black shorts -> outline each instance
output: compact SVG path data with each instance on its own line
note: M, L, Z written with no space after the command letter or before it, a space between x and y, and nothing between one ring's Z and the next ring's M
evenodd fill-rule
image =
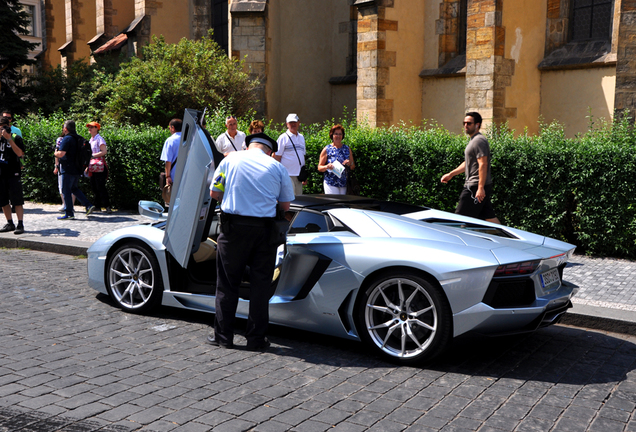
M491 201L492 193L492 183L484 186L486 197L480 204L475 197L479 185L475 185L468 187L465 186L460 195L458 205L454 213L484 220L488 219L492 219L496 217Z
M16 176L4 177L0 176L0 207L3 207L10 203L14 206L20 206L24 205L24 200L21 179L20 175Z

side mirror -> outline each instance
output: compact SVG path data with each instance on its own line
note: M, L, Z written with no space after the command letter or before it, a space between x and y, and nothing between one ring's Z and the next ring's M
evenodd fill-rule
M157 221L163 220L167 220L167 215L164 215L165 209L159 204L153 201L142 201L144 200L138 202L138 210L139 214L150 219Z

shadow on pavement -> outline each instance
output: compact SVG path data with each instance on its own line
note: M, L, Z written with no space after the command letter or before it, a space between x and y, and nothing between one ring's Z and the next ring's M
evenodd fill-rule
M57 236L63 235L65 237L79 237L80 233L79 231L74 230L66 228L56 228L54 229L32 230L27 231L30 234L36 234L42 236L42 237Z
M98 213L92 213L87 220L90 221L104 223L116 223L133 222L137 222L141 224L144 221L139 221L138 219L128 216L107 215L103 215L103 216Z
M594 383L617 383L625 380L627 376L636 366L636 345L628 341L598 332L560 325L555 325L529 334L497 337L466 335L455 338L447 351L432 362L415 368L480 377L486 380L509 379L525 381L566 384L578 387ZM360 342L353 341L270 324L268 336L274 346L267 352L275 355L295 357L311 363L343 367L394 367L391 363L383 360ZM154 313L146 315L162 319L171 319L207 325L213 323L213 314L166 307L161 307ZM243 337L245 320L237 319L237 332L236 349L243 350L245 342ZM101 294L96 297L101 301L117 307L107 296ZM205 343L206 333L201 335L201 343Z

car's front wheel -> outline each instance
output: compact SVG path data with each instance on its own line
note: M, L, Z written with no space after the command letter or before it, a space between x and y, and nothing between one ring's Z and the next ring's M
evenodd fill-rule
M108 290L111 296L122 309L132 312L144 312L150 310L159 303L163 290L163 285L159 265L155 256L147 246L137 243L128 243L118 248L109 258L106 274Z
M395 271L376 278L362 294L357 305L357 321L361 338L381 355L399 363L412 364L432 359L446 348L452 336L452 315L448 303L441 290L413 272Z

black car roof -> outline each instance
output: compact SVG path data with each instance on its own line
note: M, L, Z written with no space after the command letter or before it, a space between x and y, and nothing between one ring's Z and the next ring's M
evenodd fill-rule
M349 195L337 195L315 194L313 195L299 195L290 205L297 210L304 209L311 209L319 211L337 208L351 208L380 211L396 214L405 214L429 209L426 207L409 204L374 199L365 197Z

